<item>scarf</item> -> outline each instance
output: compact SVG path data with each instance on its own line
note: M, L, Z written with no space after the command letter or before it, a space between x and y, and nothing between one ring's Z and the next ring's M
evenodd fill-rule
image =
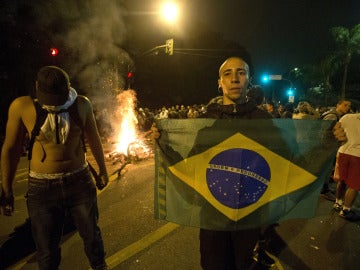
M66 141L69 134L70 128L70 121L69 114L66 110L73 104L77 97L77 93L74 88L70 87L69 96L67 101L62 105L56 106L44 105L41 107L48 111L48 114L42 127L41 126L41 130L47 139L52 142L57 143L65 144Z

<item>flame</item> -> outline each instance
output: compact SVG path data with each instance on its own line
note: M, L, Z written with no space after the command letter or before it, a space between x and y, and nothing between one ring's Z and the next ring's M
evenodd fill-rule
M131 90L126 90L117 95L116 99L118 104L115 114L115 118L117 123L114 123L114 130L116 145L116 151L123 154L127 155L129 145L137 140L137 125L138 121L135 113L136 95L135 91ZM119 125L116 124L119 123Z

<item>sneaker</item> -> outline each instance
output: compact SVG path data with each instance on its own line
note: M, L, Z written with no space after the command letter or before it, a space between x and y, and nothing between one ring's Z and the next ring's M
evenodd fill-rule
M336 212L340 212L342 209L343 205L336 202L335 202L333 206L333 208Z
M266 251L262 249L259 249L254 253L253 258L256 262L266 267L271 267L275 265L275 260L270 257L266 252Z
M328 190L328 191L321 193L321 197L322 197L327 200L331 201L335 201L336 200L336 196L335 195L332 191Z
M355 213L354 211L350 210L341 210L339 213L340 216L345 219L349 221L356 221L360 220L360 216Z

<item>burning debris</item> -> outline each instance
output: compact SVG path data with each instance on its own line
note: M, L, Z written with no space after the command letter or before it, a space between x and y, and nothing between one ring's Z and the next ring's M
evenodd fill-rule
M143 160L147 159L153 156L153 152L148 140L148 144L139 140L129 144L126 154L121 152L119 152L116 150L110 153L106 156L106 160L111 162L113 166L114 165L120 164L120 167L114 171L111 175L119 174L118 175L119 178L120 176L122 171L128 164L137 162Z
M147 139L146 134L140 134L138 127L138 122L135 111L136 99L136 93L132 90L125 90L116 96L116 107L114 114L110 115L112 128L112 135L109 141L112 149L110 151L106 156L106 160L110 162L113 165L119 165L121 166L110 175L118 174L118 178L121 174L121 170L125 168L127 164L132 163L149 158L153 155L151 140Z

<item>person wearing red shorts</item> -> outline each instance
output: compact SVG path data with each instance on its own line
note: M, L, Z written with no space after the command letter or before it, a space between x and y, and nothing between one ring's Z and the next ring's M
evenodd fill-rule
M360 112L355 114L347 114L340 119L340 122L346 133L348 139L346 143L341 146L338 150L336 161L334 176L334 180L337 181L336 200L333 208L338 211L340 216L350 221L355 221L360 220L360 216L351 209L360 189Z

